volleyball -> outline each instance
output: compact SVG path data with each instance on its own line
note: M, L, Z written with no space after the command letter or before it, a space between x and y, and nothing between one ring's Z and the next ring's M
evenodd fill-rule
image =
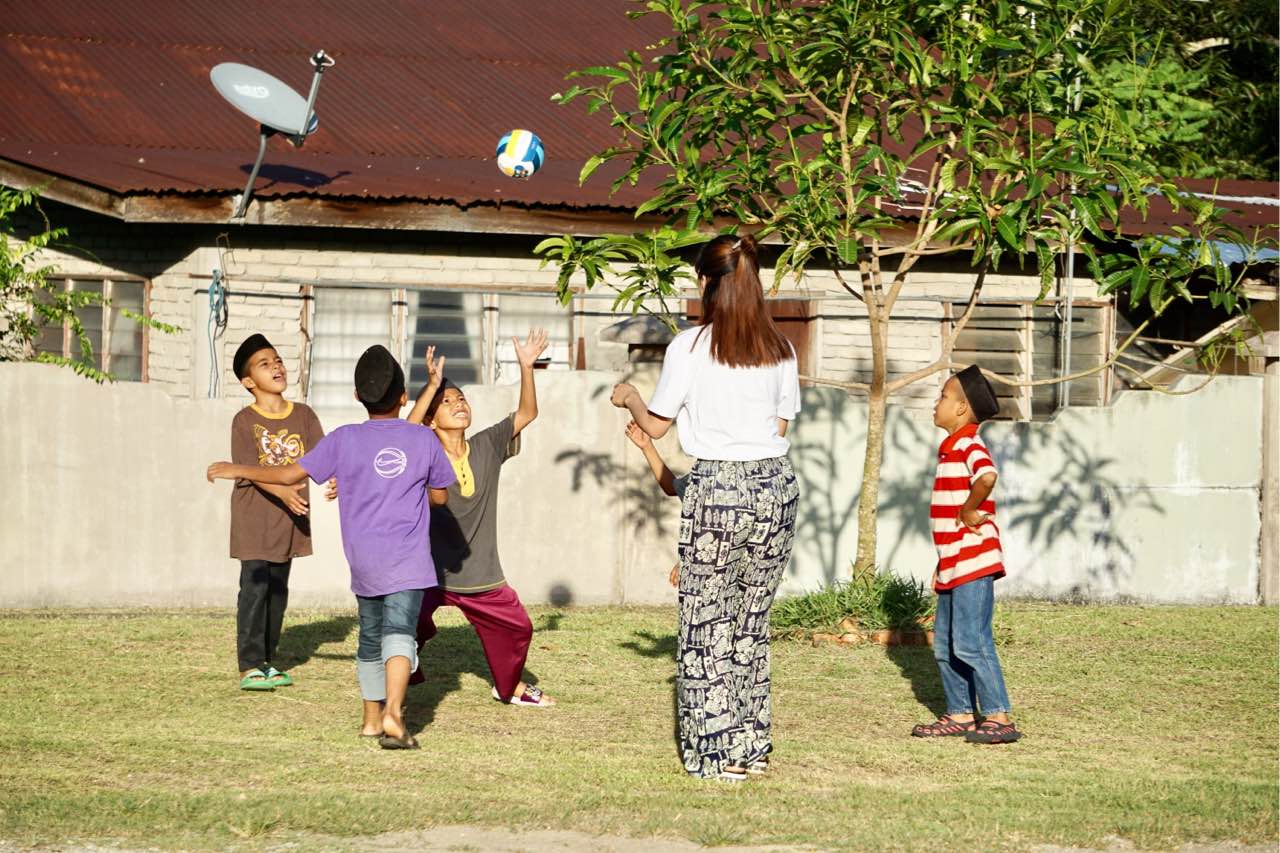
M517 129L509 132L500 139L496 150L497 164L500 170L508 176L520 179L528 178L540 169L543 163L545 154L541 141L537 135L527 130Z

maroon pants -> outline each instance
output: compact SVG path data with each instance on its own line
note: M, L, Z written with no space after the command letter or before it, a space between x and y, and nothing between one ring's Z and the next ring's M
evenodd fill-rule
M505 585L496 589L477 593L455 593L437 587L426 589L417 627L419 649L438 632L432 616L440 606L452 606L460 609L479 637L499 696L504 701L509 700L521 678L532 636L532 624L514 589ZM420 668L411 675L410 684L422 683L425 679Z

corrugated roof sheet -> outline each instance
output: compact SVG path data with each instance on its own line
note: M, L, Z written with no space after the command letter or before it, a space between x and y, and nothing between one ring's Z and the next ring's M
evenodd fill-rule
M530 206L635 207L645 196L629 187L610 198L606 172L580 188L576 180L582 162L618 139L604 114L587 115L584 106L559 107L550 100L570 70L614 62L625 49L645 46L666 34L658 17L629 19L627 0L565 0L533 5L512 0L383 0L359 3L340 0L223 0L215 4L170 0L64 0L47 4L7 4L0 40L0 86L7 107L0 125L0 157L122 194L240 192L256 155L256 125L219 97L207 77L214 64L233 61L260 67L306 94L311 81L310 53L323 47L338 63L324 78L317 107L319 129L299 151L278 137L271 140L254 196L265 198L299 195L454 202L459 205L510 203ZM492 152L501 134L519 126L539 133L549 155L541 172L529 181L508 180L495 167ZM1239 213L1238 223L1275 229L1280 213L1274 184L1228 181L1216 188ZM1126 217L1126 229L1150 232L1184 220L1155 199L1147 223ZM1213 191L1210 183L1191 182L1195 191Z
M0 28L0 87L5 93L7 119L0 126L0 156L121 193L240 191L257 152L256 125L220 98L207 77L213 65L231 60L262 68L306 95L311 79L310 53L322 47L338 61L324 77L318 102L319 128L300 151L278 138L271 141L256 196L307 194L355 197L450 199L462 204L499 201L578 206L634 204L639 197L609 200L604 180L579 189L576 174L587 157L618 139L605 116L551 102L571 70L616 60L625 47L642 46L660 35L648 19L630 20L622 0L562 0L536 8L509 0L363 3L229 0L215 4L146 0L117 3L70 0L53 4L12 4ZM543 139L549 160L534 181L520 182L503 177L492 161L499 136L516 126L532 129Z

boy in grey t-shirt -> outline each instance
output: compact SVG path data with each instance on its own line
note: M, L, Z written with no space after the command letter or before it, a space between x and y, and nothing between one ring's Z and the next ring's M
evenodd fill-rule
M432 511L429 539L440 586L425 592L416 635L420 646L436 634L433 612L441 606L458 607L479 635L494 682L494 699L522 707L550 708L555 700L521 679L532 635L532 624L515 591L506 582L497 548L497 498L501 467L512 455L513 440L538 415L533 365L548 345L545 331L532 329L523 344L513 338L521 373L519 408L505 419L467 438L466 431L471 425L471 408L461 390L443 377L444 357L434 358L434 346L427 350L428 383L420 395L407 421L430 426L441 441L458 480L449 490L449 505ZM410 684L423 682L421 670L414 672Z

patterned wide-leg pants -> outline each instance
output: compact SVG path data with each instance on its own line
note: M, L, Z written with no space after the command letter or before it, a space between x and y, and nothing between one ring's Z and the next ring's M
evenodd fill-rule
M715 777L727 766L745 766L772 751L771 732L769 621L771 604L791 554L799 489L787 457L747 462L698 461L692 469L683 500L679 539L680 572L677 689L679 747L685 768L692 776Z

